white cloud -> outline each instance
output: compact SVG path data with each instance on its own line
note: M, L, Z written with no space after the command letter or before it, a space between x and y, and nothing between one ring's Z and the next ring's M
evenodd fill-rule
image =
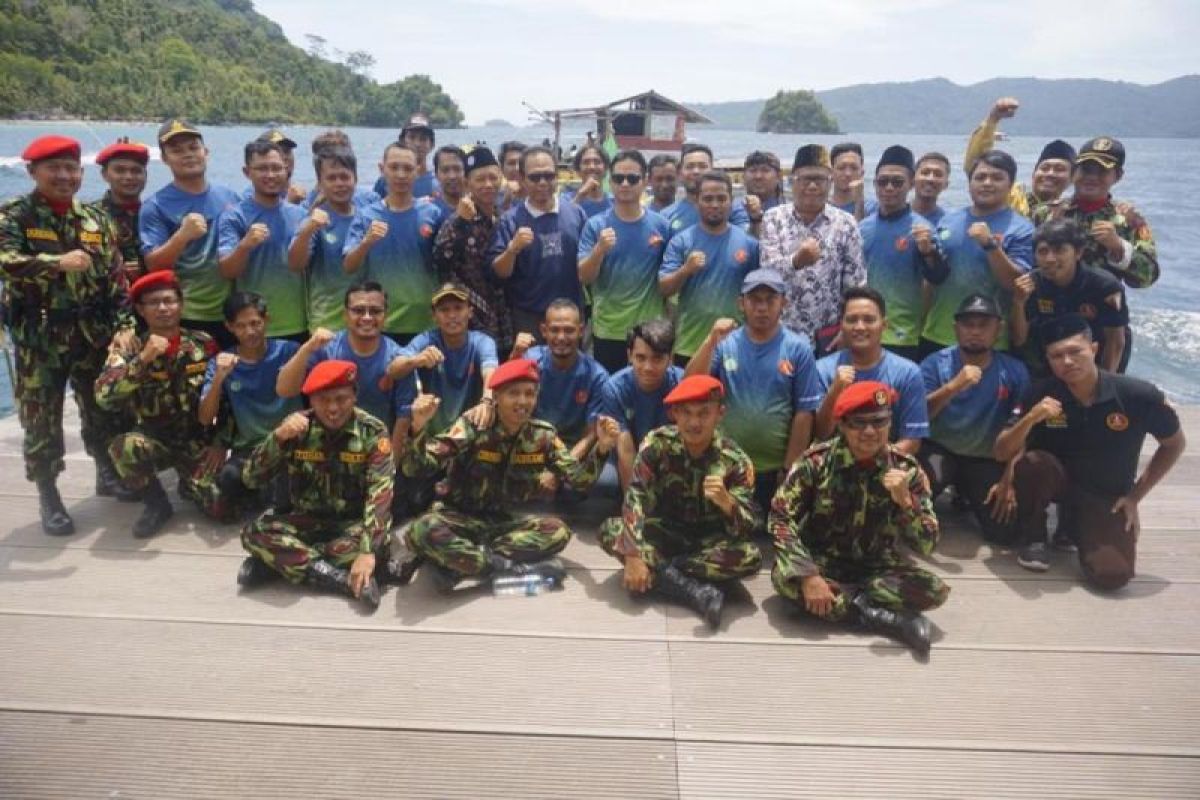
M455 98L473 123L497 116L520 122L526 119L522 99L544 108L594 104L652 87L676 99L710 101L764 97L781 88L832 88L856 83L919 79L940 75L963 84L998 76L1099 77L1149 83L1200 70L1193 44L1200 34L1200 3L1184 0L1145 0L1136 3L1113 0L1017 0L988 4L973 0L739 0L441 0L436 4L367 0L342 0L333 11L326 0L256 0L258 10L280 23L291 40L303 46L305 33L320 34L342 51L367 50L377 57L376 78L390 81L415 72L428 73Z

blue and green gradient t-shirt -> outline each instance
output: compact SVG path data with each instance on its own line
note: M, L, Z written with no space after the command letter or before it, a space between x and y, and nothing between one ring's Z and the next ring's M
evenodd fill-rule
M484 370L494 369L498 364L495 342L489 335L478 331L469 331L465 343L457 349L448 347L439 329L435 328L417 335L401 350L404 355L413 357L432 345L441 351L445 358L442 363L431 369L418 369L417 374L422 392L440 397L440 404L428 427L431 436L447 430L460 415L477 403L482 395L483 386L482 375Z
M235 282L236 290L257 293L266 299L268 306L267 335L271 337L287 336L307 332L305 276L288 268L288 247L299 225L306 215L302 207L284 202L265 207L252 198L243 200L223 213L219 221L219 255L224 258L234 251L251 226L260 223L267 226L270 236L250 252L245 269Z
M689 357L697 350L716 320L723 317L741 318L737 302L743 280L748 272L759 267L759 245L755 239L738 227L729 225L722 234L713 234L696 224L670 239L659 274L660 278L666 277L682 268L691 252L700 251L706 255L706 265L687 280L678 294L678 313L676 353Z
M595 281L590 285L593 310L591 319L595 337L602 339L623 341L628 331L637 323L663 316L663 301L658 289L658 275L665 251L668 229L667 219L647 209L636 222L625 222L611 209L589 219L580 237L578 258L581 262L592 253L603 229L612 228L616 235L616 245L605 255Z

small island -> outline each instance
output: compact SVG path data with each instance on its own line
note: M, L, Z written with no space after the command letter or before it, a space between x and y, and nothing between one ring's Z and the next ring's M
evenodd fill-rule
M775 96L766 101L757 121L756 131L762 133L805 133L834 134L839 132L837 121L824 107L812 91L806 90L785 91L780 89Z
M484 122L484 127L509 128L513 128L517 126L505 119L489 119Z

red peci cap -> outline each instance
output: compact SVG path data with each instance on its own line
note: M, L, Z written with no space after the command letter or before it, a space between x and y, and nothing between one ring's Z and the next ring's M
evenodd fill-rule
M833 411L835 419L842 419L845 415L864 410L874 410L891 407L898 397L897 392L889 385L876 381L863 381L852 384L841 393L835 402Z
M520 381L531 381L537 383L539 379L539 372L535 362L528 359L515 359L506 362L497 367L490 377L488 385L490 389L497 389L509 383Z
M78 161L81 157L81 146L78 141L70 137L58 135L48 135L37 138L26 147L22 154L22 159L31 163L51 158L62 157L72 158Z
M104 166L109 161L116 158L123 158L135 161L145 166L148 162L150 153L148 147L142 144L129 142L117 142L106 147L97 154L94 162L99 166Z
M178 279L173 271L168 269L151 272L137 279L130 288L130 297L133 302L137 303L141 295L151 291L163 289L180 289Z
M693 375L682 380L663 400L665 405L696 401L705 401L711 399L715 391L717 398L724 398L724 389L722 383L714 377L707 375Z
M318 392L347 386L352 388L356 388L357 368L354 363L342 360L328 360L319 363L309 372L302 386L302 391L306 396L310 396Z

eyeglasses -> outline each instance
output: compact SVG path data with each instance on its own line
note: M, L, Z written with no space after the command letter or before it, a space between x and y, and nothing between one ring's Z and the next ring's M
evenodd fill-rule
M631 185L635 185L641 182L643 178L642 174L612 173L610 177L611 182L617 185L624 184Z
M844 424L849 428L853 430L860 431L870 428L877 430L881 430L889 426L893 417L889 414L884 416L866 417L848 416L843 419Z
M538 172L536 173L530 173L525 176L525 179L532 183L540 183L553 181L557 174L553 172Z
M894 188L898 189L903 187L908 179L898 176L885 176L883 177L877 177L874 182L877 187L884 188Z
M347 307L350 313L356 316L366 316L381 317L385 312L385 308L378 306L360 306Z
M826 175L793 175L793 182L803 185L807 184L818 185L824 185L830 183L830 177Z
M152 308L157 307L174 307L180 305L180 299L173 297L168 297L155 300L140 300L139 304L143 306Z

